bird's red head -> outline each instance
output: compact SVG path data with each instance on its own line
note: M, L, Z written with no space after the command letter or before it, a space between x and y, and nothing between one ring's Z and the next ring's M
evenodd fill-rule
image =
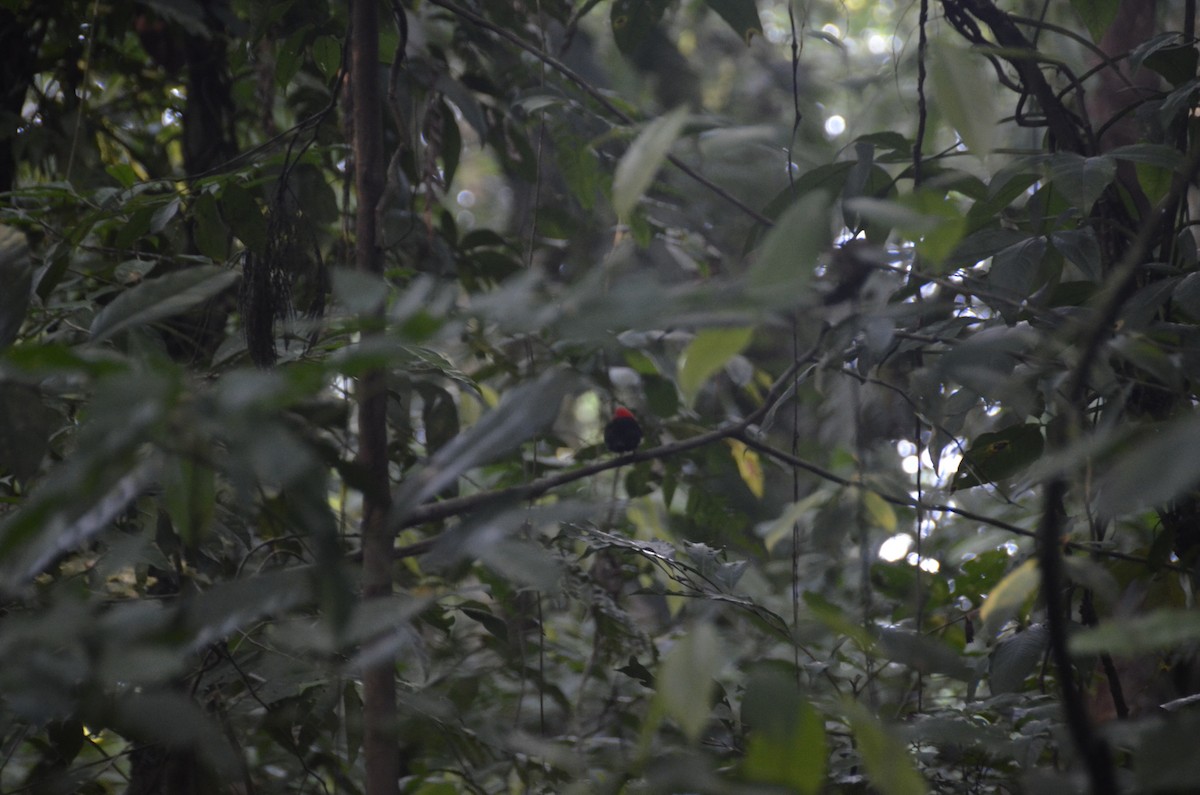
M614 410L612 419L604 426L604 441L606 446L610 451L621 454L633 451L640 445L643 437L643 432L638 422L631 411L623 407L618 407Z

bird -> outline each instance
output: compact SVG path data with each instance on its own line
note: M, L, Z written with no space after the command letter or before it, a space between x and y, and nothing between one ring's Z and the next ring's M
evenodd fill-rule
M614 412L612 418L606 425L604 429L604 441L606 446L611 452L621 454L631 452L639 446L643 438L643 431L634 414L628 409L624 407L617 407Z

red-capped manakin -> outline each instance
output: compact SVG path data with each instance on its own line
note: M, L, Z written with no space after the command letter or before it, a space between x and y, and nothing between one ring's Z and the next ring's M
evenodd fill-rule
M616 407L612 418L606 425L604 429L604 441L607 448L614 453L623 454L635 450L641 442L643 437L643 432L637 420L631 411L624 407Z

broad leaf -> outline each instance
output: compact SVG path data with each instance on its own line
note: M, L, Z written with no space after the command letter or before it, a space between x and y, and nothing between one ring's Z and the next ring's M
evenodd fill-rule
M858 750L865 764L868 776L874 788L883 795L923 795L928 791L924 780L915 769L906 744L882 724L861 705L850 702L845 704L851 728L858 743Z
M409 475L394 497L396 519L453 483L467 470L492 461L538 434L558 416L560 403L575 382L572 376L561 370L552 370L540 378L512 390L495 410L489 412L439 450L422 469Z
M669 0L615 0L612 6L610 22L615 42L622 53L627 56L635 55L654 27L658 25L666 9L670 4Z
M823 718L802 696L795 682L778 672L767 669L751 675L742 704L742 720L749 730L749 737L742 765L743 773L749 781L786 787L803 795L819 793L824 785L828 756L828 747Z
M750 44L751 40L755 34L762 35L762 28L755 0L705 0L706 4L724 19L746 44Z
M705 383L748 345L753 335L753 328L731 328L727 329L706 329L699 332L689 344L680 360L678 380L686 404L692 404Z
M760 457L757 452L748 448L741 440L731 439L725 440L729 446L740 476L747 487L756 497L762 499L764 492L764 474Z
M1070 4L1086 26L1094 42L1099 43L1115 19L1122 0L1070 0Z
M952 482L952 491L999 481L1016 475L1041 457L1044 447L1044 439L1041 427L1035 424L1015 425L997 432L981 434L975 438L963 458Z
M629 147L615 170L612 187L613 205L618 217L623 220L627 220L645 192L653 183L658 171L687 120L688 112L686 108L680 107L648 124Z
M1039 570L1036 560L1031 558L1025 561L1010 572L992 589L980 610L980 614L983 624L980 633L987 637L991 637L1001 629L1003 625L1016 616L1039 585Z
M710 701L714 686L714 680L722 664L720 640L711 622L697 624L675 644L667 654L655 679L657 685L656 700L667 717L674 720L689 740L696 742L711 718L712 710Z
M1114 158L1108 155L1086 157L1073 153L1061 152L1052 156L1047 164L1047 176L1053 185L1082 216L1088 215L1092 207L1116 176L1117 165Z
M979 87L985 80L986 63L980 55L960 47L940 46L932 49L936 57L930 72L939 107L957 131L972 154L980 158L986 157L995 147L998 121L992 111L994 104L990 97L979 97Z
M831 238L829 212L830 196L821 189L803 195L782 214L765 238L747 275L747 282L752 296L779 305L798 304L804 297L820 255L829 248Z
M1136 442L1127 450L1116 456L1096 484L1097 508L1104 516L1113 517L1164 504L1200 482L1200 458L1195 454L1200 447L1200 416L1192 416L1181 420L1145 427Z
M1131 657L1168 649L1180 645L1193 643L1200 639L1200 613L1194 610L1176 610L1162 609L1139 615L1122 617L1104 621L1097 627L1081 630L1071 636L1070 647L1073 654L1097 654L1103 652L1125 657Z
M0 283L4 284L0 292L0 351L9 346L17 337L30 303L33 273L33 267L24 235L12 227L0 225Z
M89 331L93 342L100 342L119 332L174 316L197 306L233 285L239 279L239 273L217 266L195 266L143 282L120 295L97 314Z
M1045 658L1050 633L1044 625L1035 624L1004 639L997 644L990 657L988 679L991 692L995 694L1020 692L1025 679L1034 672Z
M878 647L879 651L890 660L904 665L913 670L928 674L941 674L965 681L972 676L972 671L960 655L947 645L932 637L927 637L916 632L885 627L880 633Z

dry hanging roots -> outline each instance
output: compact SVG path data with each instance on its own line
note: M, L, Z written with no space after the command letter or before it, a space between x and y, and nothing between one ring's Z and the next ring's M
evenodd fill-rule
M303 212L287 206L286 200L277 199L269 209L268 233L265 251L261 254L247 249L244 255L240 302L248 354L255 365L265 368L273 366L277 357L275 322L292 320L296 312L296 296L300 295L303 314L310 318L320 317L324 312L327 276L324 264L315 241L304 239ZM315 331L308 341L309 346L314 341Z

